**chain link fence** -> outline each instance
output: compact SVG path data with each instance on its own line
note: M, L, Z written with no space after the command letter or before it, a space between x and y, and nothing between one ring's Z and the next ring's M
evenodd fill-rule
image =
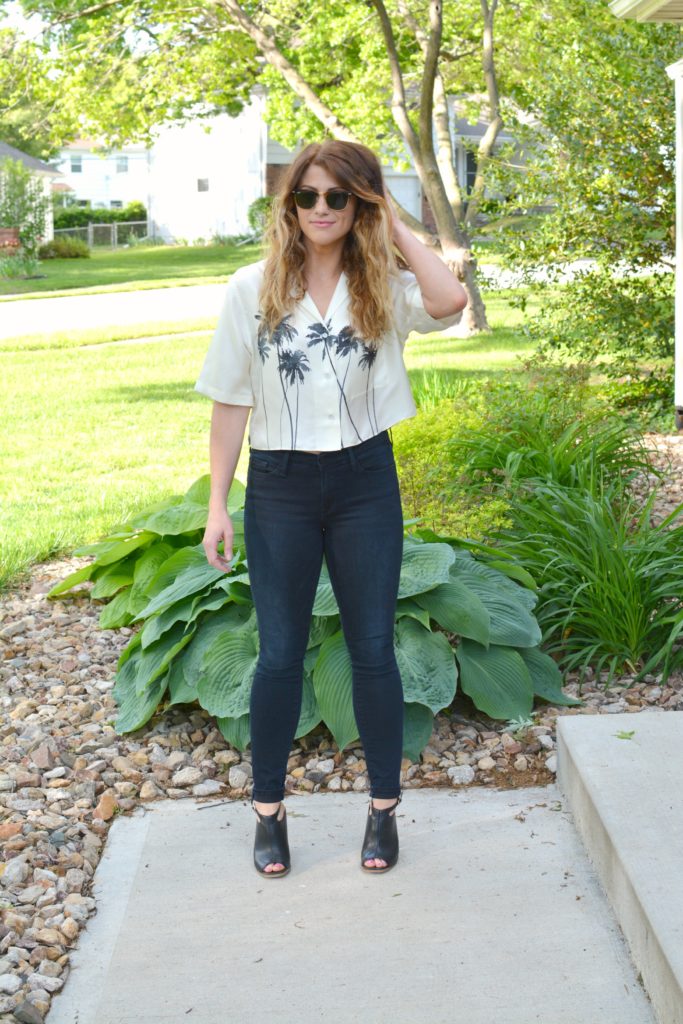
M148 237L148 221L129 221L100 224L91 224L81 227L54 229L54 237L73 237L81 239L91 247L97 246L115 248L130 244L131 240L137 240Z

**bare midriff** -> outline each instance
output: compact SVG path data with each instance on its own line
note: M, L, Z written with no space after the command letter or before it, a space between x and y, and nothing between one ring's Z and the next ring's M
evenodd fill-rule
M322 454L320 453L322 452L318 451L302 450L305 451L311 454Z

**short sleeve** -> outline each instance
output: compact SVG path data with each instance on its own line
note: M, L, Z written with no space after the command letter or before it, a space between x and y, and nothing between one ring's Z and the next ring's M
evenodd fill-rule
M394 296L394 307L397 333L403 344L410 333L414 331L421 334L442 331L461 322L463 310L444 318L434 318L426 311L418 281L412 272L402 269L393 284Z
M253 407L254 401L251 379L252 339L257 324L254 303L250 295L250 290L240 287L240 272L236 271L228 283L224 301L213 337L210 344L194 390L222 403L249 406Z

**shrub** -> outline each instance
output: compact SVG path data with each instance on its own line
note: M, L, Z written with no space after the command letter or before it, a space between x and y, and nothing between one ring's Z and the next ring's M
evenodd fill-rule
M138 201L134 201L120 209L95 209L90 206L84 207L68 207L54 210L54 229L70 228L86 226L90 223L107 223L137 221L145 221L147 217L147 210L143 203Z
M93 580L92 599L109 600L99 616L102 629L142 624L119 658L113 695L121 710L114 726L118 733L137 731L161 708L197 700L213 716L226 740L243 751L249 742L249 692L258 653L258 632L243 549L244 486L235 479L227 501L235 529L232 569L229 575L208 565L201 541L208 514L210 476L203 476L186 492L137 515L102 541L77 550L77 554L94 554L96 559L51 589L47 597L58 596L85 580ZM483 711L498 719L529 715L535 695L555 703L578 703L561 692L561 677L552 659L537 650L540 630L533 613L536 595L470 554L438 539L429 541L417 536L406 536L396 612L395 647L404 688L404 752L415 761L432 733L434 715L454 700L459 672L462 688ZM352 705L351 667L330 578L324 564L314 603L304 674L303 707L295 736L306 735L324 719L341 750L358 736ZM455 652L445 633L460 639Z
M82 258L91 257L90 249L86 242L81 239L65 236L54 238L40 247L38 253L39 259L70 258Z
M461 436L481 419L471 408L446 399L434 403L431 408L420 409L416 417L400 422L391 429L404 511L408 517L418 519L437 534L458 534L477 539L486 537L496 527L505 522L506 503L504 499L492 498L485 503L457 487L449 446L454 435Z
M31 278L37 276L40 266L38 260L31 256L25 254L23 255L17 255L0 257L0 277L7 279L22 279Z
M273 196L266 196L255 199L250 205L247 212L248 222L253 232L259 235L263 234L271 211L273 200Z
M34 260L41 239L45 233L49 200L43 190L43 183L19 160L4 158L0 163L0 227L18 228L23 257ZM21 275L4 273L3 276L19 276Z
M683 649L676 644L683 625L683 564L680 553L683 542L683 526L671 526L683 510L682 504L663 523L653 526L650 518L656 491L643 505L623 494L617 482L591 491L531 478L521 485L510 504L511 527L502 530L497 540L505 550L523 563L539 582L539 600L536 613L543 632L543 642L565 670L579 669L582 677L589 665L597 672L606 669L611 680L615 672L631 671L639 678L649 672L660 671L665 680L672 670L683 665Z

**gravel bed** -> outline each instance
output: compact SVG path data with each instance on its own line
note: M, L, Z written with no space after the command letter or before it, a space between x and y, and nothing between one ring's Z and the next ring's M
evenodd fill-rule
M117 709L111 693L117 659L134 630L102 630L97 626L101 602L90 602L87 582L76 595L47 600L44 595L54 584L89 560L72 558L33 566L29 580L0 599L0 1021L42 1022L47 1014L52 993L61 990L69 971L69 955L96 904L90 886L113 818L159 799L249 800L252 782L251 750L241 754L225 741L209 714L196 706L174 707L150 720L138 733L119 736L113 730ZM478 711L466 695L458 694L450 712L436 716L434 731L418 762L402 761L403 788L481 786L504 788L548 784L554 780L557 765L555 721L558 715L683 710L683 675L675 675L663 687L655 675L636 685L632 676L621 677L610 686L590 676L580 688L575 676L566 678L565 692L587 702L581 709L542 704L531 714L533 724L515 731ZM339 753L327 728L322 727L295 743L288 762L286 793L368 791L366 766L360 742ZM648 435L663 468L683 466L683 437ZM656 511L660 519L683 499L674 471L659 494ZM653 480L641 482L645 494Z

